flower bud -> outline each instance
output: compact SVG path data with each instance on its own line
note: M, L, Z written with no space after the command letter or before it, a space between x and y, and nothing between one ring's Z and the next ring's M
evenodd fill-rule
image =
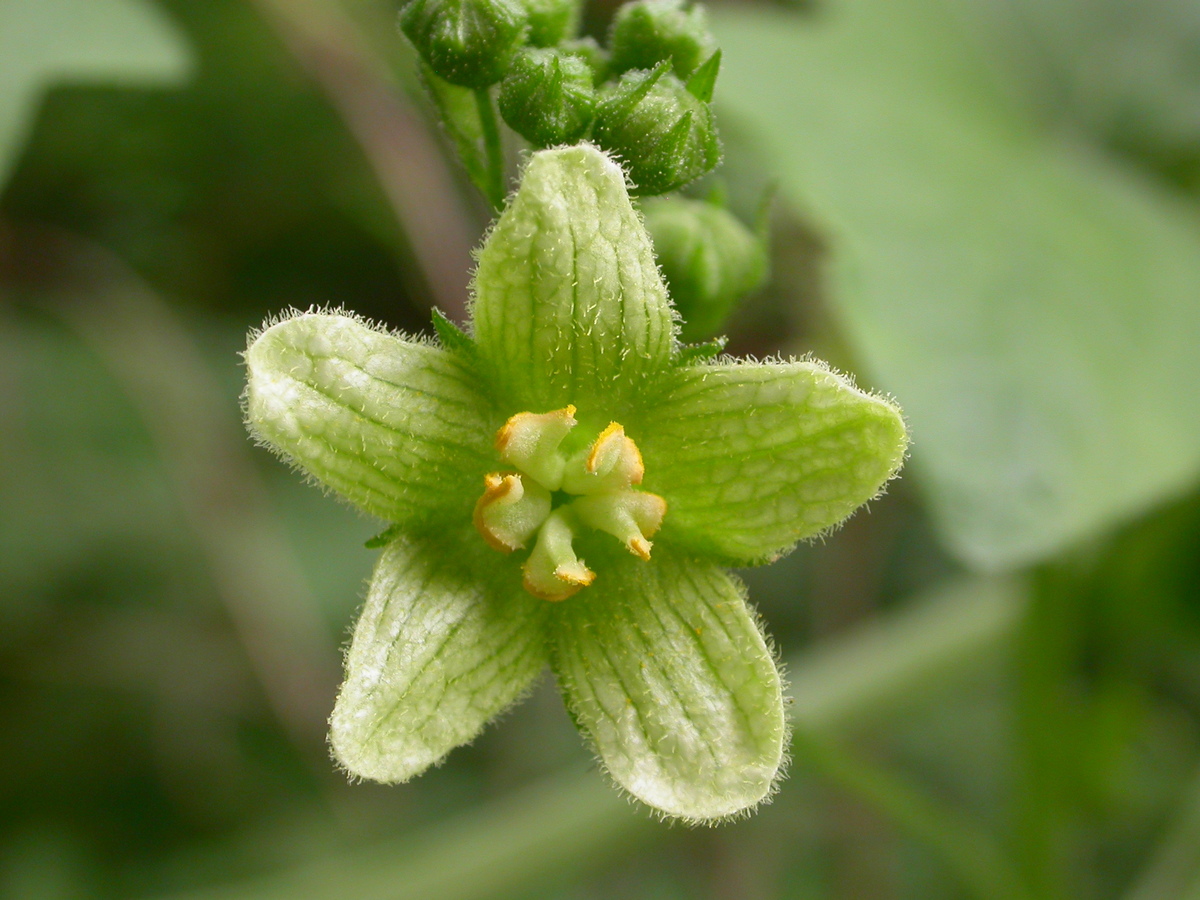
M581 0L519 0L527 13L529 29L527 39L529 44L536 47L552 47L569 38L574 37L578 30L581 11Z
M592 70L582 58L554 50L533 48L518 53L502 83L499 94L499 107L504 120L516 131L539 148L576 142L584 135L594 116L596 101Z
M598 105L592 138L598 145L620 157L634 185L634 192L643 196L666 193L690 182L712 170L720 160L721 150L710 105L696 97L669 71L670 63L663 61L652 72L638 71L626 73L607 98Z
M515 51L523 39L527 22L525 8L513 0L411 0L400 13L400 27L435 74L450 83L475 89L485 88L502 78Z
M691 5L684 0L638 0L620 7L612 23L609 40L613 71L619 74L631 69L651 69L663 60L672 59L675 74L684 81L717 50L716 42L709 30L706 12L701 5Z
M590 68L593 74L593 84L598 87L607 80L611 70L607 51L593 38L588 36L564 42L557 47L560 52L582 59Z
M674 197L655 200L644 205L645 223L652 236L658 261L672 298L683 319L681 338L686 341L702 340L721 330L737 302L762 284L767 274L767 251L764 241L727 210L710 202Z

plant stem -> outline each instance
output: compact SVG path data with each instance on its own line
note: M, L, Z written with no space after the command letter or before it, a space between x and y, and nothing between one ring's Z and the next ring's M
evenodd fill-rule
M381 58L342 4L309 0L252 0L253 4L322 89L362 149L420 265L400 267L415 294L431 293L435 304L457 321L465 319L466 273L470 268L471 250L479 235L473 212L464 201L448 163L431 133L390 73L387 62Z
M1073 685L1081 661L1086 597L1067 565L1043 568L1032 582L1031 595L1014 641L1015 689L1014 693L1015 811L1014 846L1027 881L1040 899L1060 900L1071 896L1071 817L1079 807L1077 771L1086 733L1081 722L1081 698Z
M505 191L504 159L497 119L490 92L486 87L475 91L476 100L484 142L488 180L485 193L490 204L497 213L503 208Z

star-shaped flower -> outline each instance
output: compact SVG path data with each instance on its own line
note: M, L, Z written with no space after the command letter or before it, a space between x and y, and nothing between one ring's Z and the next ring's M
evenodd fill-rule
M762 564L835 525L876 494L901 465L908 438L897 407L860 390L816 361L700 361L683 351L649 237L629 199L622 169L601 151L585 144L535 153L517 191L478 255L471 338L443 327L443 346L384 332L348 315L310 312L287 317L253 337L248 352L247 418L256 438L354 505L391 523L346 660L346 677L331 720L333 753L352 774L384 782L405 782L472 738L551 666L573 717L618 785L658 811L693 821L715 820L752 807L770 792L784 758L787 733L780 674L743 589L721 566Z

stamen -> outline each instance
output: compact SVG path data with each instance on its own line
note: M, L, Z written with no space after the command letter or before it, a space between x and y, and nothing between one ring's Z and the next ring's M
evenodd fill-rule
M639 450L633 440L626 436L622 425L613 421L597 438L584 455L577 456L569 462L563 476L563 489L571 493L585 494L624 489L642 482L644 474L644 463Z
M583 524L612 535L623 542L631 553L644 560L649 560L652 543L647 539L657 532L665 516L667 505L665 500L657 495L635 490L622 491L581 497L573 502L570 507L576 513Z
M512 416L497 432L495 446L502 460L527 474L551 491L560 489L565 461L558 451L563 440L577 423L574 417L576 409L572 404L565 408L542 414L523 412Z
M619 422L611 422L590 445L567 457L561 452L562 444L576 424L574 405L544 413L523 412L513 415L496 434L496 448L503 461L521 471L509 474L493 473L485 476L485 492L476 505L473 523L490 546L507 553L525 547L536 533L533 548L523 566L525 588L537 598L561 602L592 583L596 576L575 553L572 543L580 527L589 527L616 536L634 556L649 561L653 544L648 539L658 531L666 512L667 502L660 496L632 489L643 481L645 466L640 451ZM553 498L561 494L569 495L556 510Z
M524 587L536 597L550 601L560 601L566 599L593 582L595 575L576 555L571 544L574 537L573 516L568 508L560 508L552 513L541 528L537 541L524 567Z
M485 476L485 492L476 503L473 520L477 529L490 546L505 553L525 547L527 541L550 515L551 505L551 493L532 479L525 480L518 474L491 473Z

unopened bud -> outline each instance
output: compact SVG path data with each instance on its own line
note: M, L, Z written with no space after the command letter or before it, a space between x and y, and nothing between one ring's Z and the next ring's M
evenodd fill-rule
M484 88L501 80L525 33L527 18L524 7L513 0L411 0L400 13L400 26L434 73L450 83L476 89Z
M683 186L712 170L720 160L721 148L710 105L692 94L674 75L669 73L670 62L662 62L652 72L638 71L626 73L609 96L598 105L592 139L600 146L618 156L626 167L636 193L643 196L661 194Z
M575 35L578 31L581 8L581 0L520 0L526 12L529 28L527 38L529 44L535 47L552 47Z
M673 197L657 199L644 205L645 223L652 236L657 257L671 296L683 319L681 338L686 341L702 340L721 330L737 302L762 284L767 274L767 250L764 241L727 210L710 202Z
M592 72L594 86L599 86L607 80L611 70L608 53L592 36L586 36L578 39L563 42L557 49L562 53L582 59L588 65Z
M592 70L582 58L546 49L529 49L518 53L502 83L499 95L499 111L510 126L537 147L575 143L585 134L593 118L596 104Z
M613 20L609 41L613 71L621 73L631 69L651 69L663 60L672 59L675 74L684 81L717 50L717 46L709 28L704 6L690 4L682 0L638 0L620 7Z

